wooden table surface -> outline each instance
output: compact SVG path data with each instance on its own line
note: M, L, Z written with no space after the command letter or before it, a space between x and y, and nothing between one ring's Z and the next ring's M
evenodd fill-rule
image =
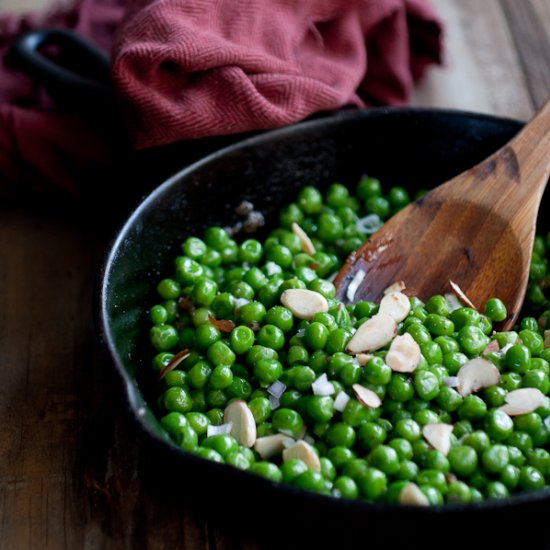
M0 549L27 548L183 548L187 549L272 548L272 543L217 524L181 494L167 496L157 491L154 476L149 475L148 457L140 451L142 443L131 422L124 416L120 392L110 366L101 356L93 324L93 287L99 262L108 239L93 226L45 209L31 208L16 201L0 203L0 431ZM445 67L432 70L415 94L413 103L418 105L460 108L527 119L550 93L550 0L433 0L447 27L447 62ZM0 9L7 9L6 0L0 0Z

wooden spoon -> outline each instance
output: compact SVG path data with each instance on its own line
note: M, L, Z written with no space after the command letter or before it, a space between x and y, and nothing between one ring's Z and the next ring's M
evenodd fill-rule
M499 326L504 331L513 326L522 305L527 285L539 203L550 174L550 99L534 117L510 142L484 161L436 188L395 215L356 252L351 254L335 279L337 297L347 303L362 300L379 301L385 289L400 280L423 301L435 294L455 293L450 282L454 282L481 311L489 297L499 297L507 306L508 318Z

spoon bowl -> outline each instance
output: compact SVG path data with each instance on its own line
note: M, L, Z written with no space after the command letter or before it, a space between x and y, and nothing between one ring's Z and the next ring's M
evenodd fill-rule
M441 185L402 210L385 223L357 252L352 253L334 281L337 288L337 297L347 303L362 300L380 301L385 289L400 280L416 295L424 301L433 295L455 291L458 286L473 305L481 308L489 298L499 297L507 307L508 316L499 327L504 330L511 328L517 319L526 291L538 209L550 172L550 101L549 100L518 135L485 160Z

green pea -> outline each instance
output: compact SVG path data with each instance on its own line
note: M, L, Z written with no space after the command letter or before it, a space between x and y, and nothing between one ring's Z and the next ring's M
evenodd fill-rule
M335 497L339 497L347 499L354 499L358 498L359 494L359 489L355 481L351 478L343 475L335 479L333 487L333 494Z
M173 386L186 387L186 383L187 373L184 371L178 370L174 370L167 373L164 377L164 381L167 386L171 387Z
M438 405L444 410L448 412L452 412L458 409L462 402L462 396L454 389L445 385L440 388L439 392L435 398Z
M481 461L483 469L490 474L496 474L501 473L504 468L509 464L509 456L507 447L505 445L495 444L483 452L481 456Z
M449 319L443 316L434 313L430 313L426 318L424 322L425 326L433 336L449 336L453 334L455 329L454 323Z
M196 261L190 258L184 256L180 256L174 259L176 280L183 286L191 286L195 284L204 277L204 268Z
M220 463L224 463L223 457L215 450L210 448L206 448L201 446L195 449L195 454L200 457L207 460Z
M344 351L351 337L349 331L344 328L337 328L331 331L328 336L325 348L329 354L333 354L340 353Z
M428 299L425 306L427 311L432 314L435 314L446 317L449 315L449 305L445 297L441 295L434 295Z
M468 357L460 352L451 352L443 356L443 365L448 371L450 376L456 375L462 365L468 361Z
M156 305L151 308L150 312L149 317L151 321L154 325L161 325L168 322L168 313L165 307L161 305Z
M496 441L504 441L512 434L514 427L512 419L503 411L499 409L491 409L485 417L485 428L489 437Z
M450 313L450 319L454 324L457 331L459 331L463 328L467 326L478 326L480 319L480 314L475 310L471 308L467 307L462 307L455 310Z
M200 412L194 411L186 413L185 417L188 422L197 434L199 437L207 433L207 427L211 424L210 420L207 415Z
M461 419L471 420L478 420L484 417L487 411L487 406L483 400L479 397L474 395L467 395L463 400L461 404L458 409L458 414Z
M535 412L531 412L526 414L515 416L513 420L513 424L516 430L523 431L531 435L535 434L542 426L542 419L539 414Z
M312 384L317 377L316 373L309 367L303 366L295 367L295 372L293 380L295 388L300 391L304 392L310 389Z
M522 341L522 345L529 349L531 356L537 356L541 353L544 348L544 341L541 335L536 331L525 329L519 332L519 337Z
M237 315L240 321L245 324L261 323L266 315L266 310L264 304L257 301L253 301L244 305L237 309Z
M209 346L207 353L208 358L213 365L232 365L235 361L235 354L228 345L221 341L218 341Z
M477 463L478 461L476 452L472 447L465 445L458 445L451 448L447 456L450 464L451 470L453 472L457 475L467 477L473 474L477 467Z
M523 466L520 468L519 481L519 485L522 489L527 491L540 489L544 487L545 483L544 477L540 471L536 468L532 466Z
M178 334L176 329L172 325L164 324L166 325L153 326L150 330L149 334L151 343L156 350L161 351L167 351L175 347L178 342Z
M368 461L370 465L388 475L396 473L399 468L400 463L398 454L393 447L386 445L379 445L370 452L368 456Z
M335 447L339 446L344 447L352 447L355 442L356 434L353 428L344 422L339 422L331 425L325 434L325 441L329 447Z
M426 370L415 372L414 379L414 387L419 397L425 401L429 401L435 398L439 392L439 381L436 375Z
M265 478L275 482L281 482L283 478L281 471L276 464L266 461L261 461L255 463L251 465L249 471L258 475Z
M507 445L517 447L524 455L533 448L533 444L531 436L524 432L515 431L507 438L506 443Z
M375 356L370 359L369 360L364 367L363 372L363 377L366 382L371 384L384 385L390 382L392 375L392 371L390 367L386 365L383 359Z
M199 389L205 387L209 380L212 372L212 368L208 362L203 360L199 360L190 370L188 373L187 380L190 385L195 388Z
M261 359L254 364L254 373L262 383L267 385L272 383L279 379L282 373L283 369L282 364L278 361L274 359Z
M426 360L429 365L441 364L443 360L443 354L441 349L435 341L430 341L432 342L427 342L420 345L422 355Z
M203 350L208 348L212 345L217 342L221 339L221 335L220 331L208 322L209 323L204 323L198 326L195 331L195 343L198 348Z
M273 428L276 430L294 437L300 436L304 426L303 420L299 413L291 409L285 408L280 408L273 412L272 420Z
M500 384L507 392L512 391L521 387L522 383L522 379L521 375L515 372L510 372L501 375Z
M427 470L422 470L417 474L416 481L419 486L427 485L434 488L444 496L447 492L447 482L444 473L438 470L426 469Z
M397 373L393 373L390 381L387 386L388 395L394 400L399 401L406 401L412 398L414 394L414 386L408 376Z
M229 398L234 398L238 399L247 400L251 396L252 390L251 384L245 379L239 376L234 376L232 382L223 390Z
M230 340L231 347L235 353L239 354L243 354L250 350L254 343L255 338L254 333L249 327L243 326L242 325L236 327L231 331Z
M505 304L501 300L497 298L490 298L485 304L485 315L494 322L500 322L505 320L507 316L507 312Z
M294 478L292 482L294 486L303 489L310 491L317 492L325 492L326 488L325 480L321 473L311 470L307 470Z
M181 413L185 413L190 411L192 407L192 400L188 390L182 387L169 387L164 393L162 399L164 406L167 410Z
M341 446L335 446L328 449L327 456L338 470L342 470L349 461L355 458L355 454L353 450L347 447Z
M470 489L467 484L462 481L456 480L449 483L447 492L446 497L446 501L449 503L467 504L467 503L471 502L471 494Z
M358 477L356 481L361 493L366 499L374 501L382 497L387 492L387 477L383 472L375 468L370 468L360 475Z
M223 389L229 386L233 380L233 373L230 367L226 365L219 365L214 368L210 377L210 381L211 386L215 389Z
M484 400L489 407L498 407L504 404L506 399L507 391L503 388L499 386L493 386L486 388L482 391L482 395Z
M487 337L479 327L468 325L459 330L457 338L462 350L469 356L480 355L489 342Z
M432 340L430 333L426 327L422 325L418 324L412 324L407 327L406 332L408 332L419 345L428 342Z
M505 358L506 366L515 373L523 374L527 371L530 365L531 353L528 347L523 345L513 345L507 350Z
M394 475L397 479L402 480L414 480L418 474L419 468L415 462L411 460L403 460L400 464L399 468Z
M450 353L460 352L460 347L457 341L453 337L449 336L438 336L433 342L437 343L441 350L443 355Z

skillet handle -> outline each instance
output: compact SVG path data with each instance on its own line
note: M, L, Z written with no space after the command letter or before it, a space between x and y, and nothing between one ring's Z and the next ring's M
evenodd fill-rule
M98 111L108 111L111 115L116 107L116 98L110 74L108 53L76 33L66 29L51 28L32 31L17 38L10 47L9 58L11 64L21 70L39 83L44 85L52 98L64 106L84 113L91 112L96 115ZM45 53L48 48L55 52L55 59Z

